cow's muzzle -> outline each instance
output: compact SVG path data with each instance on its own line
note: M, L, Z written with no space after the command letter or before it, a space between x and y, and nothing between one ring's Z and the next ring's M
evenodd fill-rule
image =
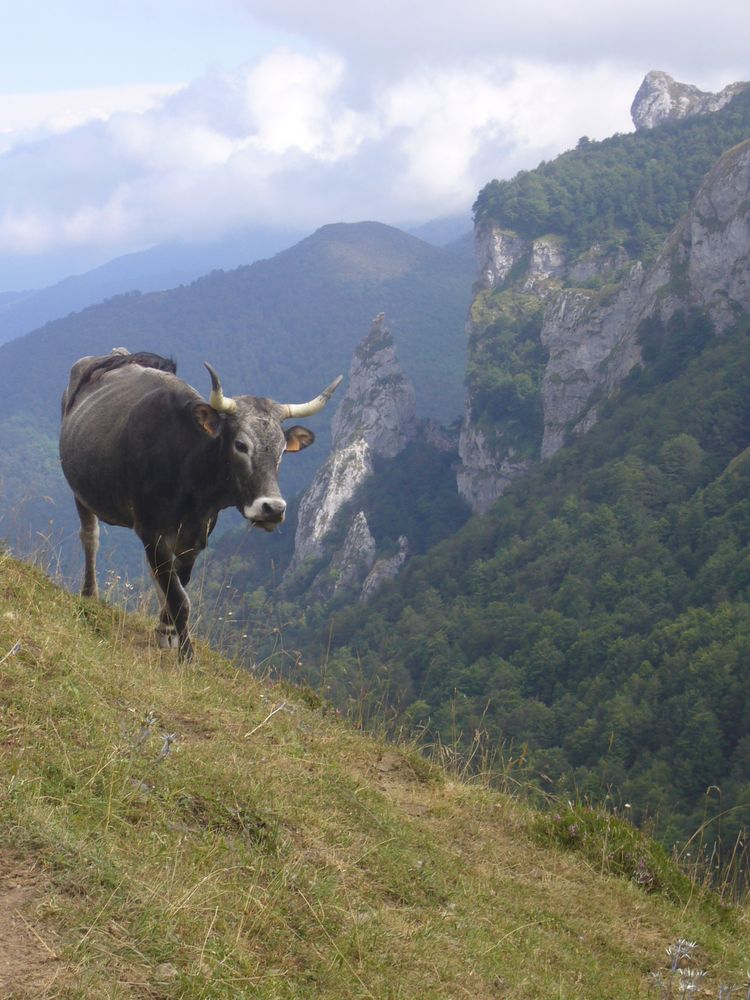
M282 523L285 517L286 503L281 497L272 497L265 496L256 499L253 503L242 508L242 515L255 526L270 532L278 525Z

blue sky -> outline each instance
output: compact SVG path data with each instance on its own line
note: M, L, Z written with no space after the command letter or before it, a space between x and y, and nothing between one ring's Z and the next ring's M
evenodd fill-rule
M134 0L88 2L84 0L39 0L25 5L6 0L0 6L3 13L3 29L0 39L0 93L76 90L105 86L122 86L139 82L154 83L188 82L218 63L228 68L254 59L276 45L285 43L304 44L303 40L291 33L264 26L238 5L204 4L185 2L145 2Z
M173 239L210 240L244 226L290 224L303 231L330 222L373 218L396 224L467 213L481 185L493 177L507 177L573 146L580 134L598 138L630 129L629 105L646 71L657 68L709 91L750 76L745 45L750 32L750 4L729 0L699 6L642 0L603 5L597 0L571 0L565 5L544 0L433 0L406 6L401 0L284 0L73 0L22 4L0 0L0 292L24 283L39 284L128 252Z

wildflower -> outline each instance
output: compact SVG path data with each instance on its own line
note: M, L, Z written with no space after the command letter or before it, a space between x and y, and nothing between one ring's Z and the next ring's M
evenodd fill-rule
M707 974L705 971L691 968L681 968L676 970L679 977L678 989L682 996L691 996L698 992L699 988Z
M704 970L702 970L691 968L678 969L679 976L684 980L689 980L698 985L704 980L707 974Z
M671 961L671 967L672 971L678 970L681 959L690 957L698 944L694 941L688 941L684 939L679 939L674 943L666 948L666 952Z
M134 741L134 746L139 747L144 744L151 734L152 728L156 721L156 716L152 711L148 711L144 716L141 722L141 727L139 732Z
M163 745L158 756L158 760L162 760L166 758L171 751L172 744L173 744L177 737L177 733L165 734L163 736Z
M573 838L577 836L579 832L579 828L577 824L571 824L568 828L568 832L569 836Z

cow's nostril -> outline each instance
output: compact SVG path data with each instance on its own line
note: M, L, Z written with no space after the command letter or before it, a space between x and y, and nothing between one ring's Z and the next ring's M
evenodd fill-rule
M282 517L285 511L286 505L285 501L280 499L278 500L264 500L262 504L262 513L265 518L278 518Z

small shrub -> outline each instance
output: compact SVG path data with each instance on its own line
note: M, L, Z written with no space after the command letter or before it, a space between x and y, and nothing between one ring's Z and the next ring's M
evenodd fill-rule
M695 885L677 866L662 846L633 825L629 820L601 808L579 803L569 803L565 806L538 816L533 822L533 832L540 842L580 853L593 865L603 872L629 879L648 892L661 892L674 901L685 902L695 893Z

